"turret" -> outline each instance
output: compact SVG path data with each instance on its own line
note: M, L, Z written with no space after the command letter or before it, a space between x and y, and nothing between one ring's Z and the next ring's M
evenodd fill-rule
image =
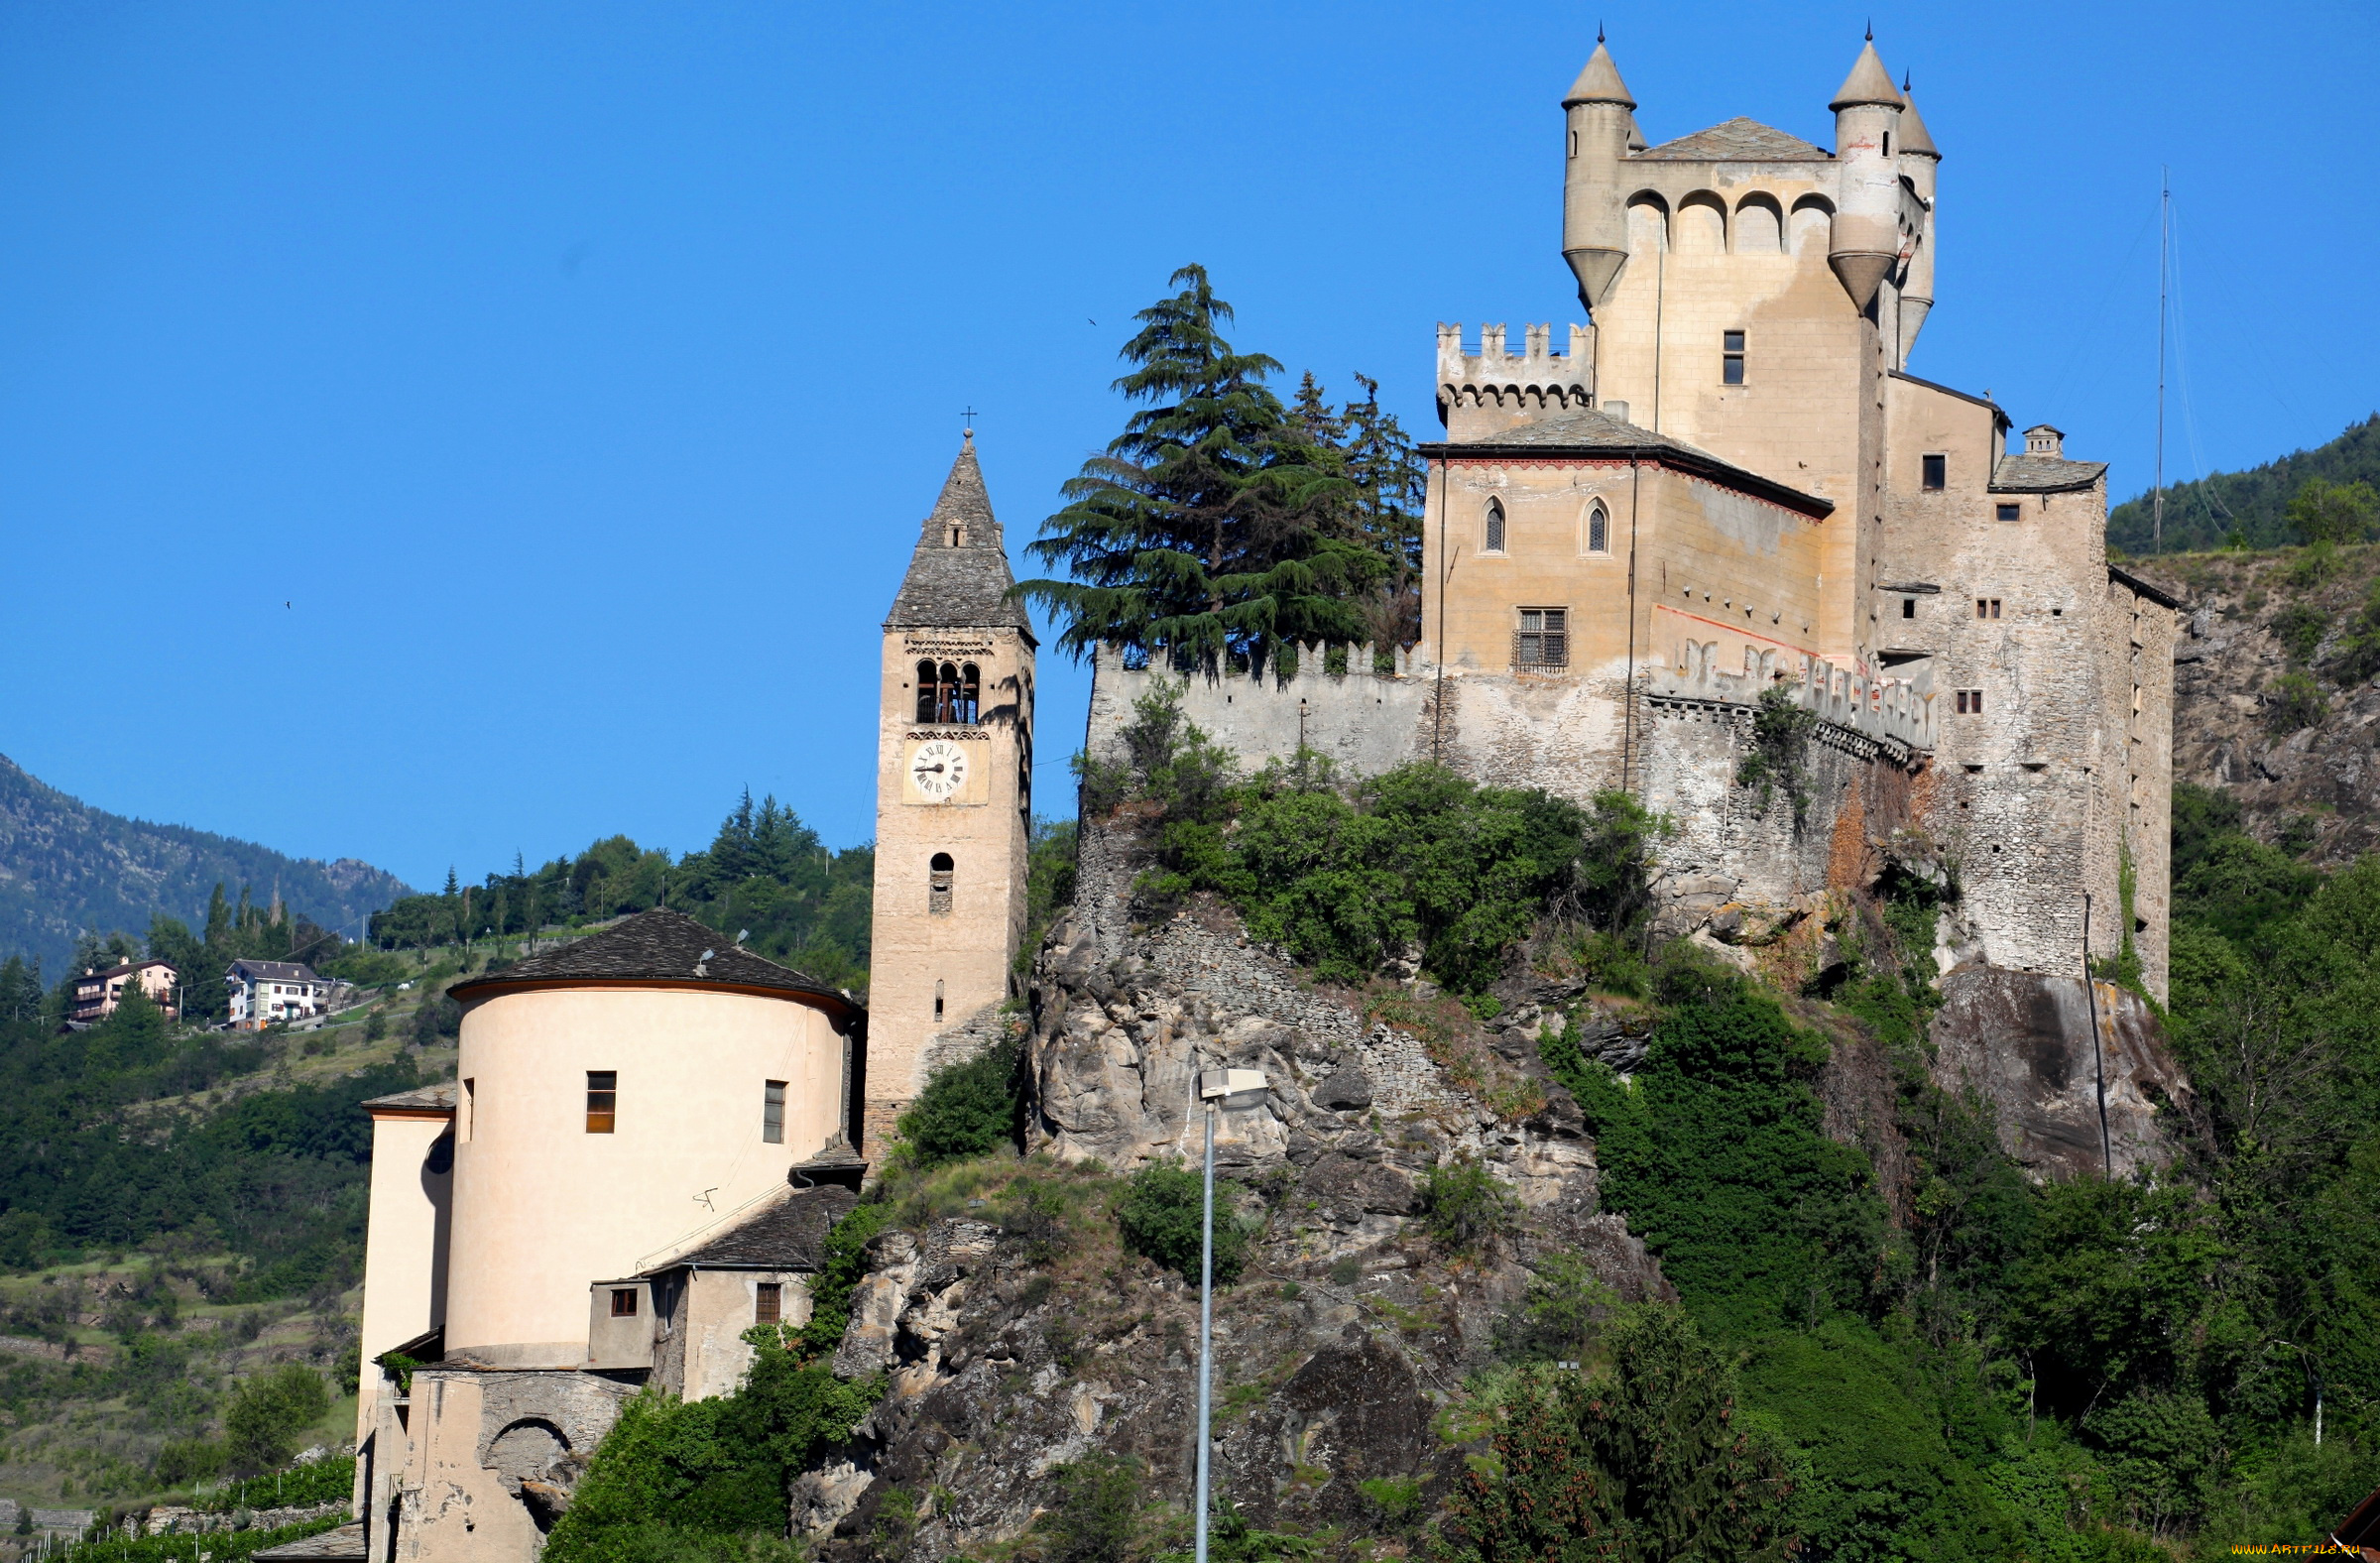
M1865 311L1898 259L1900 190L1894 133L1898 129L1902 102L1873 48L1871 38L1830 106L1837 116L1836 154L1840 170L1839 206L1831 222L1830 265L1857 308Z
M1935 219L1937 177L1941 158L1909 93L1909 81L1905 75L1901 90L1903 100L1897 148L1902 160L1901 172L1925 208L1918 243L1901 286L1899 359L1903 367L1934 301L1936 224Z
M1609 292L1627 258L1625 215L1618 176L1635 130L1631 111L1635 105L1600 36L1597 49L1563 100L1567 120L1563 254L1577 281L1581 300L1591 316Z

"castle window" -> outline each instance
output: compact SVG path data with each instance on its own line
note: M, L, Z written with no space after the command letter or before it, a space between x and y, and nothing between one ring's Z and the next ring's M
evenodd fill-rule
M612 1317L619 1318L637 1317L639 1312L637 1288L632 1287L617 1287L610 1290L610 1312Z
M1998 620L2001 616L2002 600L1996 599L1976 598L1975 603L1975 616L1979 619Z
M936 852L929 861L929 913L946 914L951 911L955 875L955 864L951 854Z
M920 661L915 667L916 691L916 721L922 724L934 722L937 705L938 677L936 664L930 661Z
M1912 597L1903 599L1901 605L1901 617L1905 619L1914 620L1916 600Z
M1567 609L1563 608L1523 608L1518 611L1518 627L1515 631L1513 661L1517 667L1560 667L1568 664Z
M771 1325L779 1323L781 1318L781 1282L762 1282L756 1284L756 1324Z
M1960 689L1955 693L1955 709L1957 714L1983 714L1983 692L1979 689Z
M1608 552L1608 517L1605 506L1599 501L1591 505L1587 525L1587 552L1600 554Z
M964 546L966 534L963 525L953 524L948 530L948 545L954 547Z
M933 1005L933 1020L938 1022L943 1019L945 1005L943 981L938 979L935 985Z
M1929 491L1941 491L1947 487L1947 455L1939 453L1929 453L1922 456L1922 489Z
M476 1112L476 1078L467 1078L462 1081L462 1107L459 1139L467 1142L473 1138Z
M616 1071L587 1071L586 1076L586 1134L613 1134L616 1126L617 1076Z
M1499 501L1491 499L1487 507L1484 550L1489 553L1504 553L1506 545L1506 520L1504 511Z
M2021 520L2021 504L2000 504L1995 507L1996 520L2003 522L2015 522Z
M1745 382L1745 348L1746 332L1739 330L1731 330L1723 332L1723 384L1729 386L1742 386Z
M765 1081L762 1139L765 1143L783 1143L783 1133L786 1081Z

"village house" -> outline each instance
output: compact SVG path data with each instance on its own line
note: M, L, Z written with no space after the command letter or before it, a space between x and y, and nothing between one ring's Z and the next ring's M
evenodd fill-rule
M170 1017L177 1013L176 992L179 973L166 961L153 959L134 963L121 964L102 971L88 970L75 983L74 999L67 1019L74 1025L95 1024L116 1011L128 985L137 983L141 991Z
M233 1028L256 1029L278 1022L291 1022L327 1013L331 984L303 963L243 959L234 963L224 978L230 995L229 1019Z

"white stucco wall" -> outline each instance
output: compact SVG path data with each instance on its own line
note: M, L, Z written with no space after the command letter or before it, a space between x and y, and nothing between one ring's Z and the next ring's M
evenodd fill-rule
M785 998L680 989L571 988L498 994L468 1009L462 1023L446 1347L485 1364L509 1367L576 1367L585 1360L589 1282L638 1273L736 1218L744 1205L783 1185L789 1164L814 1154L840 1124L843 1047L825 1013ZM618 1076L617 1126L612 1134L586 1133L586 1073L606 1070ZM787 1081L783 1142L762 1141L764 1083Z

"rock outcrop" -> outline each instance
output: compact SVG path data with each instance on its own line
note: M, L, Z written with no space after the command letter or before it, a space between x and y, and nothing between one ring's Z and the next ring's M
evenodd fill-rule
M2050 975L1965 967L1941 980L1944 1003L1931 1023L1936 1082L1948 1090L1973 1089L1993 1106L2004 1150L2038 1176L2128 1175L2138 1168L2169 1163L2173 1149L2157 1119L2161 1104L2186 1100L2190 1089L2165 1044L2157 1017L2144 1000L2112 983Z

